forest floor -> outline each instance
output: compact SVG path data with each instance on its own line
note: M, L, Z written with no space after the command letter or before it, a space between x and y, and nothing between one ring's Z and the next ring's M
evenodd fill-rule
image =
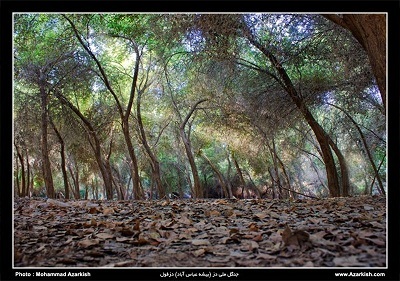
M385 197L369 196L356 197L325 199L318 200L310 199L292 201L260 199L256 200L200 199L141 201L114 201L33 199L23 198L14 200L14 267L21 267L288 267L386 267L386 201Z

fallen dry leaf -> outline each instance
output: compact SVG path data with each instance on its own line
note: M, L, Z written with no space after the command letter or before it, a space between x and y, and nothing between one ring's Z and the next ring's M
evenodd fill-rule
M300 246L305 242L309 240L309 235L307 232L300 230L293 231L288 227L290 226L286 225L285 229L282 234L282 239L285 245L287 246L292 245L296 246Z
M114 235L107 233L99 233L95 235L97 236L95 237L102 239L109 239L114 238Z
M87 248L91 246L99 244L99 241L101 240L95 239L85 239L87 240L82 240L78 242L78 245L82 247Z
M210 241L209 240L199 239L195 239L191 241L193 245L199 246L204 245L210 245Z

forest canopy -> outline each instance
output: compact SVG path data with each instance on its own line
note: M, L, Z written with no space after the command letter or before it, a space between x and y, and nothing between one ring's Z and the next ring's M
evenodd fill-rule
M382 14L327 15L313 14L126 14L57 14L28 13L14 15L13 37L14 75L13 87L14 195L21 197L30 196L63 197L69 199L160 199L172 196L183 198L267 198L332 197L386 193L386 29L386 16Z

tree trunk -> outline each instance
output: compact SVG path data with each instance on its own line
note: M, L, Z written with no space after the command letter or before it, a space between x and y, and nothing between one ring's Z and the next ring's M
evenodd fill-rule
M55 132L60 144L60 151L61 163L61 167L63 178L64 186L65 198L68 199L70 198L69 191L68 177L67 174L65 156L65 144L63 139L61 135L57 129L54 123L50 117L50 122L53 128L54 132Z
M87 200L88 200L88 187L86 184L85 188L85 192L84 199Z
M99 198L99 190L98 185L99 187L97 177L96 175L94 179L96 181L92 184L94 184L95 192L95 199L98 200Z
M249 179L251 184L249 185L249 189L250 189L255 193L256 197L257 198L261 198L261 193L259 189L257 187L252 178L250 174L246 169L245 171Z
M122 191L120 179L119 174L115 169L113 169L115 176L113 176L113 181L117 195L117 200L124 200L123 191Z
M379 171L383 163L386 156L385 154L381 161L377 169L378 174L379 172ZM374 178L371 184L370 190L370 194L372 194L372 192L375 180L377 176L374 176ZM381 195L385 195L386 193L382 185L382 188L378 189L378 191Z
M116 188L118 196L118 200L126 200L127 198L127 190L123 182L123 180L119 171L116 167L112 167L112 170L115 176L113 176L114 182L114 184Z
M17 146L15 146L20 165L21 165L21 187L19 184L19 179L17 182L17 187L18 195L19 197L23 197L27 195L25 194L26 188L26 184L25 169L24 160L22 155ZM18 175L19 171L18 166L17 164L17 180L19 176Z
M386 19L386 15L382 14L345 14L341 15L327 14L324 17L350 31L355 38L361 45L366 52L368 56L371 66L374 75L380 92L383 105L384 114L386 114Z
M15 179L14 186L14 193L15 191L17 197L20 197L21 193L21 190L19 178L19 162L17 162L21 159L15 160L15 164L14 179ZM18 154L17 157L18 159Z
M340 185L341 187L339 196L343 196L345 197L349 196L350 186L349 174L347 164L345 159L343 155L337 146L337 145L328 135L329 141L329 143L336 155L337 156L340 168L340 181L341 179Z
M43 174L46 190L47 196L50 198L55 198L55 194L53 180L52 176L51 165L49 157L48 138L48 131L47 133L48 127L48 96L45 87L45 75L41 71L39 81L41 101L41 144L42 164Z
M68 168L74 185L73 194L75 199L80 199L80 194L79 189L80 191L79 180L79 169L77 165L75 165L76 171L77 172L74 172L70 164Z
M192 173L194 185L193 188L194 196L193 196L195 199L204 197L204 193L201 184L200 179L198 173L197 167L196 167L194 155L193 156L192 149L190 139L188 139L184 129L184 127L183 126L180 130L182 141L183 141L186 153Z
M330 146L329 138L327 134L324 130L316 121L309 110L304 106L303 110L303 114L306 120L312 129L320 146L324 163L325 163L327 176L328 186L330 193L330 197L336 197L340 196L340 188L337 170L336 169L334 158L331 151Z
M234 157L234 152L231 152L232 159L234 163L237 173L239 177L240 182L242 187L242 198L244 198L244 191L246 187L246 183L244 179L242 171L239 165L235 156Z
M227 174L226 179L227 177L227 186L229 194L233 197L232 185L231 180L231 168L232 170L231 163L229 150L228 148L227 155L227 159L228 163Z
M124 119L122 128L125 140L130 157L132 166L132 177L133 195L134 199L138 200L143 199L143 194L142 196L140 187L139 178L139 172L137 159L134 150L133 144L130 137L129 127L128 120Z
M275 142L273 138L272 140L272 149L270 146L267 141L267 145L270 151L271 155L273 159L273 165L276 178L276 181L279 193L282 197L284 197L282 191L282 186L280 178L280 174L279 172L277 160L278 156L277 157Z
M61 166L63 177L65 194L65 198L68 199L70 198L69 189L70 191L69 187L67 173L66 169L65 152L65 147L64 142L61 146L61 153L60 151L61 159Z
M31 179L30 180L31 175L31 171L29 161L28 149L27 148L25 152L26 154L26 171L27 169L26 178L27 176L26 183L26 195L30 196L31 187L30 183Z
M188 168L187 163L184 163L184 171L183 169L184 178L186 178L187 182L188 187L189 185L190 192L193 198L195 198L194 195L194 185L191 178L192 173L190 173L189 166ZM206 197L208 197L207 195Z
M272 191L271 189L272 193L271 195L273 200L274 198L275 200L276 196L275 180L276 179L274 179L272 171L271 173L271 168L269 166L268 171L271 178L272 186Z

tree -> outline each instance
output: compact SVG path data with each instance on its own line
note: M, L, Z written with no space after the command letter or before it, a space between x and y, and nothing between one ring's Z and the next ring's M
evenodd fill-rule
M109 158L112 151L109 151L108 155L104 157L102 149L101 144L97 131L92 124L90 120L83 115L77 107L73 105L70 101L59 92L55 91L54 93L63 105L68 107L70 110L76 114L83 124L86 130L88 138L89 143L92 148L99 168L102 175L108 200L113 198L113 193L112 174L111 169L109 163Z
M95 63L99 71L99 75L108 90L114 99L120 116L122 129L132 163L133 177L133 190L135 199L143 199L144 195L140 187L138 163L131 137L130 130L129 119L132 109L136 92L138 88L138 80L141 60L143 53L144 46L141 48L138 42L141 40L140 36L146 36L146 33L141 26L136 26L134 18L122 15L106 16L104 24L108 27L107 33L112 37L120 38L128 42L130 47L133 49L135 56L135 62L133 68L133 77L131 77L131 84L128 102L124 110L121 99L123 98L117 94L103 65L94 52L90 48L90 43L88 39L84 40L78 29L71 19L64 15L64 17L70 24L76 37L81 45ZM157 160L148 145L142 125L140 114L140 102L141 96L138 96L137 103L138 124L142 141L152 161L153 174L155 179L160 193L164 194L161 182ZM144 91L149 85L143 85L140 91ZM135 36L138 37L136 41Z
M369 161L373 169L374 173L379 185L379 193L385 195L386 193L384 189L382 181L377 168L374 161L369 147L366 140L365 136L360 127L357 123L351 116L351 115L342 108L341 107L334 104L328 103L329 105L334 107L338 109L344 113L350 120L353 123L357 130L361 138L363 146L364 146Z
M347 196L348 192L349 181L347 173L342 173L342 188L340 188L340 185L333 155L331 149L331 147L334 143L328 135L316 120L308 108L303 99L294 86L292 81L282 64L270 50L259 42L249 28L244 24L242 31L245 38L265 55L269 60L272 66L276 71L279 76L280 82L295 104L315 134L320 146L326 168L328 184L331 196L335 197L342 195ZM340 164L342 171L346 171L345 163L340 162ZM277 78L274 74L270 74L275 78ZM336 153L338 152L335 148ZM343 193L341 194L341 189Z
M201 184L196 165L190 138L191 128L191 123L189 120L195 111L198 105L202 103L207 101L206 99L202 99L193 104L191 108L184 118L181 115L181 114L176 106L177 113L181 122L179 126L180 135L185 148L186 154L189 162L193 177L194 184L193 188L193 192L194 198L203 198L204 194L203 188ZM188 124L188 131L186 131L186 127Z
M62 37L62 30L58 30L56 26L48 26L48 15L31 15L27 16L18 14L15 18L18 32L15 33L16 47L15 51L16 61L16 68L17 66L20 81L33 84L39 92L40 99L41 125L41 143L42 167L44 182L48 197L53 198L55 197L54 185L49 154L50 149L48 144L49 106L49 93L54 84L53 76L57 68L72 56L71 50L67 49L57 49L57 44L63 43L68 47L68 38ZM41 40L39 42L37 35L42 34ZM51 45L53 49L49 49Z

